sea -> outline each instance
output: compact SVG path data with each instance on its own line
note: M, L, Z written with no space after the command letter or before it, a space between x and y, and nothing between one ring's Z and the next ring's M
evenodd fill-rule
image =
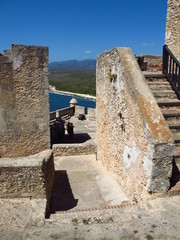
M49 94L50 104L50 112L56 111L56 110L68 107L70 106L70 102L72 98L75 98L77 101L79 106L83 106L87 108L95 108L96 106L96 101L94 100L83 98L71 95L59 93L54 92L50 92Z

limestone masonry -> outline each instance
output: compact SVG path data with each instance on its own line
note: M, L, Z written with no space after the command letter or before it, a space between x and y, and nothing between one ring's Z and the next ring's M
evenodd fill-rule
M103 165L114 174L123 188L129 196L138 198L141 194L144 188L149 192L164 192L168 190L170 184L169 180L172 172L172 159L174 146L170 131L154 98L151 91L147 85L140 69L131 50L127 48L117 48L106 52L98 56L97 63L96 90L96 109L97 113L96 118L96 132L97 158L102 161Z
M180 1L178 0L168 0L167 18L166 25L166 41L165 41L169 48L179 61L180 61Z
M50 144L49 117L49 96L48 73L48 47L14 45L13 43L11 51L4 51L4 56L0 56L0 157L13 157L26 156L38 153L49 148Z
M46 198L49 200L54 179L54 163L52 150L45 150L40 153L26 157L12 158L0 158L0 197L3 198L28 197L35 198Z

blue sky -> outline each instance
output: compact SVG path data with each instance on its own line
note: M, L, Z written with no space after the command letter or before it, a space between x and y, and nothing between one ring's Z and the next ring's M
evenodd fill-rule
M136 55L147 54L152 54L161 55L163 46L165 39L165 31L167 4L167 0L125 0L36 0L0 0L0 52L2 53L4 49L10 49L12 43L18 44L37 45L44 45L49 47L49 61L57 61L75 59L96 58L98 54L115 47L130 47Z

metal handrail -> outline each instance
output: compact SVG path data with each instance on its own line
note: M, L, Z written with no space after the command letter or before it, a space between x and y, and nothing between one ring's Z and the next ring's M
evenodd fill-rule
M163 74L165 74L173 89L176 93L179 99L180 99L180 63L167 46L168 45L164 45L163 48Z

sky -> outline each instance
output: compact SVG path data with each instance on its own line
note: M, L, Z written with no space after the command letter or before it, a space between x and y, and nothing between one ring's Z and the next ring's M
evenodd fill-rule
M86 59L96 59L97 55L107 50L117 47L130 47L135 55L139 55L143 54L162 55L162 48L165 41L166 14L167 10L167 0L76 0L0 0L0 54L5 49L11 49L11 44L39 45L49 47L49 61L61 61L73 59L81 60Z

